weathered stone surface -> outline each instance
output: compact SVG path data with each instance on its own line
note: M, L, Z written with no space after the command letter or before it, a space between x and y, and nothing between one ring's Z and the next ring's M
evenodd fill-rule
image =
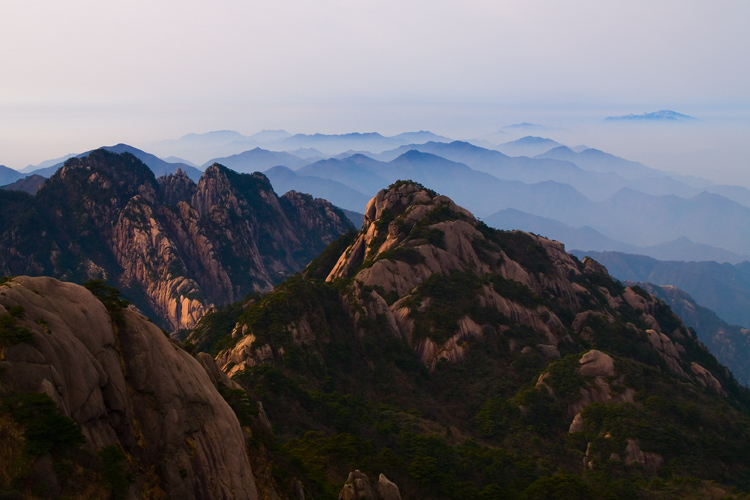
M134 470L154 470L160 481L159 487L171 498L256 499L257 495L254 479L245 451L244 438L234 413L217 391L204 366L170 341L161 330L132 308L122 310L123 322L115 327L103 305L86 288L48 278L19 277L0 289L0 315L13 305L21 305L27 314L18 322L34 333L33 343L22 343L7 347L0 365L0 380L5 387L24 392L45 392L57 402L64 413L80 425L89 448L95 450L108 445L120 446L130 458ZM140 498L141 483L137 481L130 491L130 498Z
M264 430L270 434L273 434L273 430L272 425L264 409L262 402L258 401L257 403L258 407L258 413L257 422L260 428Z
M359 500L363 499L370 500L378 500L375 491L370 484L368 477L357 469L349 474L348 478L339 496L339 500Z
M662 456L655 453L643 452L635 440L628 438L625 454L625 461L626 465L640 464L642 466L647 470L653 473L657 471L664 465L664 460Z
M339 496L339 500L401 500L401 495L398 486L388 480L386 476L382 474L379 475L378 482L373 486L366 475L357 470L350 473L344 486Z
M605 268L589 258L580 263L565 252L563 244L520 231L492 232L454 203L406 181L381 192L368 204L362 229L352 244L342 253L326 278L329 282L343 277L340 301L352 320L354 335L371 334L376 323L378 335L389 333L407 342L427 368L433 370L442 359L455 364L465 360L469 351L484 344L473 339L489 336L497 346L522 355L558 359L562 350L580 339L594 345L606 345L602 335L631 335L640 348L655 348L674 372L683 375L680 357L687 352L677 340L686 339L682 327L666 336L655 318L666 314L655 299L631 288L622 288L611 280ZM577 400L573 398L567 409L572 433L582 428L581 410L593 402L634 402L635 391L617 371L613 357L596 349L584 353L576 370L585 377ZM236 347L218 355L223 370L233 374L247 366L278 362L281 353L258 344L252 332L238 324ZM464 316L451 311L450 320L437 324L435 318L443 319L437 307L452 308L436 284L446 283L446 289L455 286L473 302ZM315 349L304 325L319 324L323 318L305 314L285 327L299 347ZM537 378L537 386L555 395L546 370ZM533 341L506 332L519 327L537 336ZM633 310L644 324L654 326L646 334L633 317ZM715 376L700 374L702 384L714 386ZM325 335L315 332L320 342L326 342ZM450 280L458 273L456 285ZM421 286L430 279L431 287Z
M609 276L607 269L601 264L596 261L590 257L585 257L582 262L584 266L584 273L593 274L603 274Z
M584 421L581 413L577 413L574 418L569 428L569 433L580 432L584 431Z
M215 387L223 386L235 389L241 389L241 386L229 378L227 374L219 369L214 359L207 353L203 352L194 355L204 369L211 380Z
M691 370L695 375L697 380L703 385L711 388L719 394L726 395L726 393L720 382L706 368L695 362L691 362Z
M560 353L558 349L555 345L551 345L539 344L537 346L542 353L548 358L553 359L558 359L561 357Z
M401 500L401 495L398 486L389 480L387 478L384 474L380 473L379 478L377 486L377 490L380 494L381 500Z
M663 333L658 332L652 329L646 331L651 345L657 350L668 366L671 370L685 377L688 377L680 364L680 353L678 348L672 340L668 336Z
M602 377L595 377L593 383L579 389L579 392L581 396L579 400L569 405L567 411L568 416L572 417L578 414L587 406L592 403L597 402L603 403L608 402L626 402L633 403L636 391L632 388L626 387L624 391L613 394L609 385ZM616 383L623 383L623 376Z
M581 366L579 370L582 375L594 377L610 377L615 375L614 361L609 355L597 350L591 350L582 356L579 362Z
M424 339L417 347L417 353L421 361L430 369L434 369L437 363L441 359L445 359L452 362L457 362L463 359L465 354L465 348L460 344L464 341L472 337L481 337L483 334L483 329L469 317L465 316L458 321L458 332L444 343L440 346L430 339Z

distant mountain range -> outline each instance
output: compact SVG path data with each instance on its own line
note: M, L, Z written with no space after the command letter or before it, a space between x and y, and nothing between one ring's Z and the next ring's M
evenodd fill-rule
M35 195L38 190L46 179L45 177L36 174L32 174L7 185L0 187L0 189L8 191L22 191L32 195Z
M219 131L202 134L188 134L176 140L163 141L149 145L149 150L163 157L173 155L185 157L198 164L202 164L212 159L232 156L259 147L277 151L314 150L323 155L332 156L348 150L367 151L377 153L403 145L416 142L440 141L451 142L449 138L426 131L408 132L392 136L384 136L378 133L316 134L298 134L292 135L285 131L263 131L248 137L233 131Z
M12 183L24 177L24 175L18 171L7 167L3 165L0 165L0 186Z
M565 147L558 147L534 158L509 156L493 149L484 148L463 141L456 141L449 143L428 142L424 144L409 144L371 157L387 162L411 149L433 154L453 161L466 164L473 169L488 173L500 179L520 181L530 183L553 181L570 185L590 199L597 201L601 201L614 194L623 187L631 187L637 189L642 186L647 186L652 194L672 194L693 195L700 192L669 177L664 173L645 166L594 150L589 153L576 153ZM576 161L589 165L593 165L600 170L596 171L579 166ZM629 167L640 170L642 176L630 171ZM655 179L661 175L663 179Z
M281 194L292 190L311 194L315 197L325 199L336 205L345 209L362 211L369 200L368 196L344 184L334 180L302 175L284 166L277 166L263 172L270 181L276 193Z
M523 224L523 228L558 239L571 248L636 252L663 259L704 260L738 263L750 255L750 190L740 186L719 186L703 180L668 173L585 146L570 148L546 137L528 136L495 147L520 156L511 156L500 151L442 137L427 131L409 132L389 137L377 133L327 134L291 134L282 130L266 130L250 136L227 130L188 135L161 144L176 148L165 160L145 151L122 144L107 149L117 152L129 151L145 163L159 176L181 169L193 179L199 179L201 170L179 159L189 157L189 151L240 148L235 154L208 157L201 169L215 162L240 172L265 171L279 195L289 190L314 194L350 211L362 212L366 201L384 186L403 178L412 178L447 195L495 225ZM47 177L60 166L60 161L35 172ZM517 131L535 126L531 124L518 124Z
M114 153L121 153L126 152L132 154L148 166L154 173L158 177L175 173L179 169L186 173L193 181L199 180L202 174L202 171L189 164L176 162L172 163L166 161L154 155L128 145L120 143L114 146L107 146L100 148ZM41 163L36 167L40 167L25 173L37 175L47 178L51 177L70 157L85 158L92 151L88 151L77 155L67 155L61 159L52 160ZM18 178L25 177L21 173ZM0 179L0 186L2 182Z
M285 152L279 152L269 151L256 146L256 148L234 155L227 157L213 159L203 165L204 169L214 163L218 163L239 172L250 173L258 171L263 171L276 166L283 166L288 167L294 170L310 163L309 161L298 156Z
M545 138L532 136L527 136L522 138L499 145L495 149L509 156L525 156L532 157L546 152L556 147L562 146L561 144L553 140Z
M502 130L546 130L549 128L544 125L526 122L521 123L513 124L502 127L501 131Z
M518 229L530 232L563 242L568 250L583 253L582 249L593 251L615 251L643 255L663 260L704 261L729 262L735 264L750 259L749 255L739 255L717 247L694 243L690 239L683 237L668 242L646 247L628 244L608 237L588 226L575 227L562 223L555 219L536 216L513 209L504 209L484 218L484 222L493 227L506 230Z
M660 111L644 113L639 115L633 114L607 117L604 121L666 121L668 122L696 120L696 118L669 110L660 110Z

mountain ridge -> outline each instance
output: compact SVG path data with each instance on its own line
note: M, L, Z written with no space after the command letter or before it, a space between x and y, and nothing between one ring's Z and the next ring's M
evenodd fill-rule
M634 114L607 117L604 121L657 121L661 122L665 121L669 122L684 121L690 121L697 120L696 118L669 110L661 110L654 112L646 112L638 115Z
M713 478L724 492L734 476L723 473L719 461L740 468L750 437L739 422L747 418L748 395L664 303L640 289L621 286L593 259L578 260L563 251L562 245L524 232L492 230L448 198L411 181L399 181L379 193L367 204L363 228L336 241L299 275L278 286L270 294L235 304L231 310L207 316L189 336L196 347L216 353L217 364L256 398L263 394L264 407L288 453L300 460L323 461L327 475L309 470L298 477L314 495L335 495L355 463L368 476L384 470L407 498L492 498L491 492L504 492L508 498L553 498L553 483L577 498L600 498L607 492L636 498L645 492L651 478L660 473L666 482L654 487L667 498L680 475L696 476L695 491L704 491L706 478ZM731 415L733 432L718 436L716 427L706 427L717 404ZM718 458L699 440L708 428L731 452ZM673 420L667 402L680 407L693 404L698 420ZM523 470L524 459L538 464L543 456L551 465ZM481 457L503 461L499 469L489 468ZM353 442L368 447L364 455L353 450ZM659 437L672 433L680 437L665 441ZM683 461L686 456L701 456L697 461ZM650 422L642 429L631 422Z
M122 287L127 296L167 328L175 329L191 327L212 305L227 304L249 292L267 290L287 275L299 270L334 238L352 227L343 214L327 202L294 192L278 197L263 174L241 174L217 165L207 168L197 185L182 172L157 179L148 167L132 155L96 150L84 157L71 159L43 185L34 198L20 193L0 199L5 218L0 225L0 268L6 274L44 274L80 282L95 278L108 279Z

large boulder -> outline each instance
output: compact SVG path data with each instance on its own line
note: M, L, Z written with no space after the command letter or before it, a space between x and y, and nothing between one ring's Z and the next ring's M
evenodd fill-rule
M615 375L615 370L614 361L609 355L597 350L590 350L581 357L580 362L580 373L585 376L598 377L609 377Z

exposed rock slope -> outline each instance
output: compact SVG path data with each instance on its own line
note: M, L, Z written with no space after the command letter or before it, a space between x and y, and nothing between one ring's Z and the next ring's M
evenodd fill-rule
M690 362L684 358L680 341L693 335L669 312L674 331L665 330L654 315L664 306L652 297L620 286L609 277L605 268L591 259L581 262L565 252L561 243L518 231L506 232L489 229L445 196L440 196L414 183L405 182L380 192L367 206L364 225L354 242L345 249L326 278L328 282L354 278L343 300L357 327L363 318L374 320L381 315L393 333L412 345L426 366L434 368L439 360L460 361L465 353L463 341L484 335L489 324L498 333L523 325L541 336L536 348L553 353L560 343L572 342L574 333L593 343L597 334L594 325L602 321L612 324L625 319L636 342L659 353L667 367L675 373L690 378ZM252 331L246 328L240 331L248 333L235 350L224 353L219 359L231 373L270 358L274 346L265 345L260 354L247 356ZM289 325L293 337L302 343L316 335L305 322ZM471 307L464 312L454 308L458 302ZM454 297L443 297L451 286ZM567 325L556 313L567 315ZM485 318L491 315L495 321L487 322ZM640 332L636 322L644 326Z
M6 216L0 224L0 271L10 275L23 274L49 275L79 282L94 278L103 278L118 285L139 307L159 318L172 329L189 328L213 305L223 305L254 291L265 291L288 275L301 269L336 237L352 227L342 212L326 202L293 192L278 198L263 174L238 174L219 165L209 167L196 185L182 172L157 179L143 163L127 153L118 155L98 149L82 159L72 158L31 198L16 192L0 201L0 207Z
M412 182L399 181L369 202L362 231L335 242L299 276L286 281L265 297L238 303L226 311L207 316L199 326L204 337L213 339L219 367L261 399L280 439L291 439L286 449L298 460L327 463L326 476L306 476L306 487L323 495L330 481L341 483L357 467L369 475L385 471L407 498L551 498L567 487L578 498L600 498L615 491L624 497L645 496L647 484L657 470L668 480L661 492L670 499L673 477L691 476L720 483L750 489L734 472L750 472L743 456L750 451L750 397L664 303L637 287L624 287L593 259L580 261L565 252L563 245L525 232L492 230L450 200ZM366 458L351 454L353 443L372 447Z
M750 387L750 367L747 362L750 355L750 329L737 325L731 325L719 318L715 312L707 308L698 305L688 293L673 286L660 286L649 283L638 283L630 282L634 285L638 285L650 293L663 300L677 313L687 326L694 328L698 336L721 363L726 365L741 384Z
M201 364L167 338L160 329L132 308L118 309L116 299L110 310L86 288L45 277L18 277L0 286L0 317L17 316L13 326L30 333L24 341L8 341L7 335L0 342L0 377L1 399L7 399L11 393L44 393L54 401L62 414L79 425L85 439L84 449L93 452L112 446L127 456L125 467L135 479L127 491L128 498L175 498L256 499L257 495L254 478L245 451L244 436L233 411L218 392ZM57 484L63 469L57 468L45 478L49 484ZM37 468L47 455L42 455L35 464Z

